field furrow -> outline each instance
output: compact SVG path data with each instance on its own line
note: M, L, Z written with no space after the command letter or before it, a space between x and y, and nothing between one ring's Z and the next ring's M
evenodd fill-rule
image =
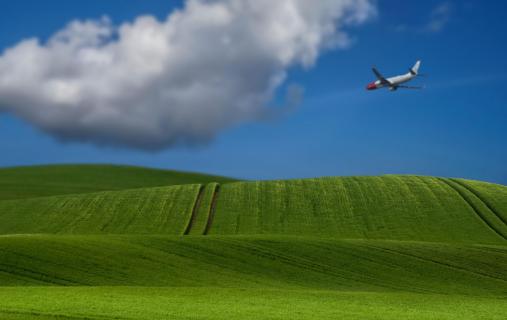
M197 217L191 230L190 231L189 235L202 235L204 234L209 217L217 183L210 183L205 186L202 196L202 199L197 212Z
M507 225L492 211L490 209L485 203L467 188L461 184L449 179L441 179L446 183L458 193L463 199L473 210L479 219L480 219L494 232L500 237L505 240L507 240Z
M217 202L220 192L220 185L216 184L214 188L214 189L211 201L209 208L208 218L205 229L204 230L203 235L207 235L210 231L212 227L214 219L215 219Z
M193 226L197 220L197 216L201 205L204 194L205 187L204 186L200 186L200 188L195 200L190 219L184 233L184 235L189 235L191 231Z
M507 199L505 199L507 196L507 188L497 185L474 181L469 181L461 179L450 179L459 184L470 191L486 205L490 211L496 215L503 223L503 224L507 226ZM489 192L487 191L492 190Z

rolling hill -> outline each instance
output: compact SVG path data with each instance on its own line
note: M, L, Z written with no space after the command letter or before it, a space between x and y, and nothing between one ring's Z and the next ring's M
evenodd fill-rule
M227 184L222 187L217 205L217 214L213 224L212 234L299 234L330 237L361 239L377 239L490 243L497 243L505 241L507 234L507 225L484 205L475 207L466 196L474 196L470 191L464 189L464 195L457 191L455 186L450 185L451 180L428 177L406 176L384 176L380 177L353 177L261 182L244 182ZM499 199L507 198L507 188L498 186L495 190ZM484 197L489 200L491 192L485 190Z
M239 182L226 178L129 167L57 166L0 170L0 319L9 319L329 319L343 318L352 319L504 319L507 314L507 187L478 181L416 176L342 177L294 180ZM27 184L25 191L23 177L25 173Z
M224 183L236 180L230 178L194 173L129 166L107 165L68 165L54 165L6 168L0 169L0 200L29 198L67 194L71 194L118 190L186 184L217 182Z
M479 245L457 245L393 241L342 240L299 237L267 237L260 236L226 237L122 236L79 236L19 235L0 238L0 282L5 286L149 286L237 288L303 289L377 292L382 291L397 292L455 294L481 294L487 296L498 296L506 293L507 269L499 267L507 265L507 248L501 246Z
M0 201L0 234L35 234L39 233L74 234L146 234L175 235L207 233L213 235L299 235L348 239L372 239L447 242L461 242L493 244L503 243L507 236L507 226L503 220L504 208L502 199L507 197L507 187L481 183L481 198L476 196L474 187L465 188L478 183L464 180L459 183L451 179L411 176L371 177L324 178L299 180L199 184L88 193ZM494 210L490 201L499 208Z

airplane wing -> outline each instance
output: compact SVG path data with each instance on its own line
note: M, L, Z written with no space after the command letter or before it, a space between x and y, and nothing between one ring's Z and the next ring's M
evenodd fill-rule
M381 73L374 67L372 69L373 72L376 76L381 82L382 84L389 85L390 87L391 83L384 77L383 77Z

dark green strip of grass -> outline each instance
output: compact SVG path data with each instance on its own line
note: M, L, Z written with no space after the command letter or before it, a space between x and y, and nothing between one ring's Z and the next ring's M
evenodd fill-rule
M275 237L271 236L241 237L188 236L182 237L136 236L25 236L0 236L0 286L38 286L42 285L85 286L139 286L269 288L384 292L406 292L501 296L507 296L507 247L499 246L458 245L384 241L352 241L298 237Z
M115 165L49 165L47 166L15 167L11 168L0 168L0 200L32 198L67 194L88 193L107 191L189 184L204 184L214 182L226 183L237 180L224 177L197 173Z
M216 183L210 183L205 187L201 202L197 212L197 216L194 225L189 234L192 235L203 235L205 231L208 221L210 213L215 190L218 184Z

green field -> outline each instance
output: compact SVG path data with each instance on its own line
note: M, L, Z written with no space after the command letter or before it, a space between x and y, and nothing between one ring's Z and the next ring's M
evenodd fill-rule
M402 293L354 292L315 290L228 289L218 288L106 287L79 287L75 288L61 287L42 288L38 287L16 287L12 288L0 288L0 317L5 320L22 319L80 319L140 319L153 320L176 319L243 319L247 320L268 319L293 319L297 320L316 319L347 319L358 320L397 319L419 319L423 320L446 319L466 320L473 319L504 320L507 307L507 302L501 298L485 298L477 296Z
M175 186L117 191L106 191L98 193L87 193L81 194L0 201L0 234L45 234L50 233L59 234L63 233L80 234L135 234L139 233L148 234L182 234L186 227L199 189L199 185L181 185Z
M223 185L217 207L219 213L214 221L213 234L298 234L355 239L380 239L485 243L503 243L506 239L501 235L507 235L507 226L497 218L497 227L503 234L494 233L484 220L456 190L440 179L428 177L398 176L385 176L381 177L363 177L329 178L265 182L242 182ZM503 187L499 190L500 198L507 197L507 188Z
M236 182L226 178L129 167L78 165L0 169L0 319L432 319L507 319L507 187L478 181L411 176L351 177L277 181Z

